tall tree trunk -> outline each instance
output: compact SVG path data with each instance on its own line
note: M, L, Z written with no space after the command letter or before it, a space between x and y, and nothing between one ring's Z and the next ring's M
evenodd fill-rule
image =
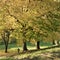
M27 50L27 46L26 42L23 42L23 51L27 51L28 49Z
M55 40L54 41L53 39L52 44L55 45Z
M8 51L8 47L9 39L10 34L7 35L7 40L5 40L5 53L9 52Z
M5 53L9 52L8 51L8 46L9 38L9 36L7 41L5 41Z
M40 41L37 41L37 49L40 49Z
M8 45L5 45L5 53L9 52L8 51Z
M18 55L20 53L20 49L18 47L17 51L18 49Z
M4 42L5 46L5 53L9 52L7 51L8 49L8 45L10 33L9 31L4 31L2 34L2 38Z
M57 43L59 45L60 45L58 40Z

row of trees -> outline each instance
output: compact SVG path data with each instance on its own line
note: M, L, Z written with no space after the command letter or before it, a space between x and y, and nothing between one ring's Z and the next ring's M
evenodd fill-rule
M47 1L49 0L43 1L36 1L38 0L29 2L26 0L27 1L15 0L4 0L6 1L1 0L0 7L0 34L2 35L0 35L4 42L5 46L5 52L7 52L7 51L9 40L11 37L15 37L17 41L17 43L20 47L21 44L23 46L23 50L26 51L27 51L27 47L26 42L29 41L33 43L36 43L37 41L37 49L40 49L39 42L40 44L40 40L47 41L49 41L53 43L54 45L56 40L59 44L58 40L59 42L60 38L59 35L60 37L60 9L59 5L60 6L59 2L55 2L51 0Z

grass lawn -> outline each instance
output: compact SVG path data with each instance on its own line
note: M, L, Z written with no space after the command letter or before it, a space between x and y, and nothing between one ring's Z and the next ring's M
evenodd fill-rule
M41 50L36 50L36 46L31 44L27 43L28 47L27 45L28 51L26 52L22 52L22 47L20 47L20 53L18 54L17 50L18 46L17 48L16 44L9 44L8 51L8 53L4 53L4 45L0 45L0 60L60 60L60 48L58 47L49 49ZM41 47L40 45L41 49L46 48L52 46L52 44L48 43L44 44L46 43L42 44L41 43Z
M22 52L22 51L19 54L17 53L17 49L16 48L11 48L8 50L9 51L8 53L4 53L3 51L0 51L0 55L1 55L0 57L0 60L60 60L60 48L59 47L53 48L52 49L46 49L46 50L36 50L36 51L34 50L35 49L35 47L33 48L32 47L27 47L30 48L29 50L31 50L32 49L32 51ZM41 48L43 48L42 46ZM22 49L21 47L20 48ZM45 46L44 47L45 48ZM2 52L3 52L3 53ZM1 54L2 54L2 55Z
M52 46L52 44L50 42L46 43L42 42L41 41L40 46L44 47L45 46ZM9 44L8 49L13 48L17 48L18 47L14 42L13 44ZM35 45L28 42L27 43L28 48L31 47L35 47ZM3 50L5 48L4 44L0 44L0 50Z

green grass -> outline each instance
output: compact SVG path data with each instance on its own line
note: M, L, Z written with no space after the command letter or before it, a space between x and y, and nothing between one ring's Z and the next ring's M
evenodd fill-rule
M60 48L53 48L53 49L44 50L43 51L41 50L41 51L34 51L30 53L29 52L27 52L25 54L19 54L19 55L16 55L14 56L17 59L18 58L22 60L31 60L32 59L32 60L45 60L45 59L48 60L50 59L53 58L54 55L56 56L54 58L57 57L57 59L59 59L59 57L57 55L59 55L60 56L60 52L59 51L60 51ZM57 53L53 54L53 52L57 52ZM56 54L58 54L56 55Z
M41 41L40 46L51 46L53 45L49 42L47 43L43 42L42 42ZM8 45L8 49L13 48L17 48L18 46L17 47L16 43L13 43ZM27 42L27 46L31 47L35 47L35 44L30 44L32 43ZM4 44L0 44L0 50L2 50L6 47L5 46Z
M13 44L9 44L8 47L8 49L14 48L18 48L18 47L14 42ZM42 43L44 42L40 43L40 46L44 47L45 46L52 46L52 44L48 42L49 43ZM28 42L27 43L28 48L32 47L32 48L37 46L33 44L32 44ZM4 44L0 44L0 50L1 50L5 49L5 45ZM21 45L20 47L22 47Z
M7 58L5 59L0 59L1 60L15 60L12 58Z
M8 47L8 49L15 47L17 47L16 44L9 44ZM0 50L2 50L6 47L5 46L4 44L0 44Z
M41 41L40 44L42 46L51 46L53 45L49 42L45 42ZM36 45L29 43L31 42L27 42L27 45L30 46L34 46Z
M28 52L21 54L23 53L18 54L14 54L14 55L10 57L7 57L3 60L46 60L44 59L49 60L53 60L51 59L56 60L60 60L60 48L57 47L57 48L50 49L46 50L42 50L30 52ZM12 53L11 52L11 54L12 54ZM2 60L2 59L1 58L1 60Z

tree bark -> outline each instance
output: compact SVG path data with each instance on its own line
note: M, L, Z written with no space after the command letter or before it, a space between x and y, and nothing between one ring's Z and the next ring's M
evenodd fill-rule
M8 51L8 49L9 37L10 35L8 31L6 37L7 37L7 41L6 38L4 39L5 45L5 53L9 52Z
M27 50L27 46L26 42L23 42L23 51L27 51L28 49Z
M18 47L17 51L18 49L18 55L20 53L20 49Z
M9 52L7 51L8 47L8 46L9 45L5 45L5 53Z
M53 40L52 44L55 45L55 40Z
M7 42L6 40L5 43L5 53L9 52L8 51L8 47L9 37Z
M40 41L37 41L37 49L40 49Z
M59 45L60 45L58 40L57 43Z
M4 42L5 46L5 53L9 52L7 51L8 49L8 45L9 41L10 31L6 30L3 30L5 31L1 34L2 36L2 38Z

